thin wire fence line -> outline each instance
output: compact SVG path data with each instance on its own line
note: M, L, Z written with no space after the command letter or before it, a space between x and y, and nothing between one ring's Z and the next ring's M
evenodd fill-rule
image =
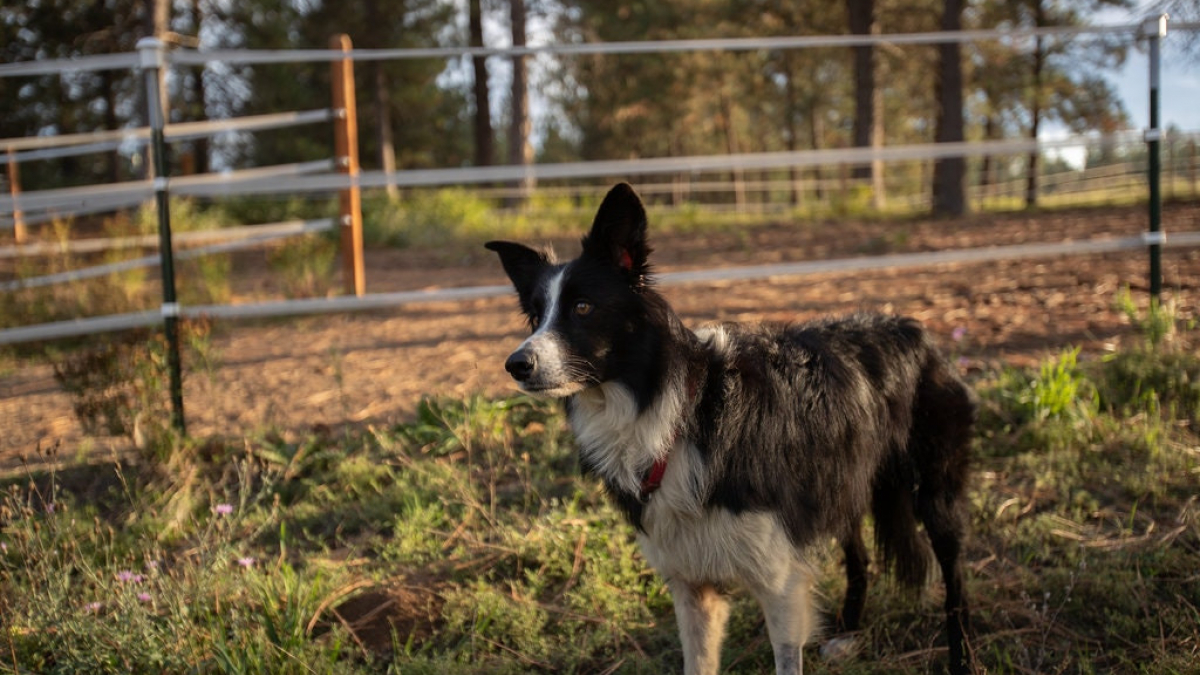
M9 292L30 288L36 288L100 277L141 268L159 266L163 260L159 254L141 257L48 275L21 279L0 283L0 290ZM330 218L317 225L303 231L261 232L235 240L175 252L173 257L177 260L193 259L203 256L235 251L256 247L262 244L298 235L307 232L317 232L332 229L334 223Z
M536 56L541 54L565 56L614 54L671 53L705 51L746 51L850 47L874 45L916 45L975 42L992 40L1018 42L1039 38L1121 35L1145 35L1147 22L1091 26L1067 26L859 35L816 35L648 41L602 42L552 44L517 47L466 47L379 49L356 49L349 52L327 49L268 50L221 49L202 51L179 48L167 52L166 59L169 64L185 66L221 62L255 64L337 61L348 58L357 61L439 58ZM106 70L137 67L138 53L120 54L0 64L0 78L48 74L64 71ZM1192 31L1200 28L1200 24L1181 23L1169 26L1169 31Z
M669 272L656 275L657 282L664 286L764 279L869 270L895 269L1022 259L1101 254L1146 248L1148 240L1144 235L1120 238L1025 244L863 257L702 270ZM180 307L179 315L186 318L255 319L285 316L398 308L411 304L473 300L512 294L510 285L493 285L348 296L264 302L239 305L206 305ZM162 321L162 311L145 311L119 315L55 322L0 331L0 345L62 338L155 325ZM1170 233L1161 244L1167 248L1200 246L1200 231Z
M147 310L145 311L47 323L0 331L0 344L15 344L97 334L142 328L162 323L162 310Z
M205 198L278 193L334 192L350 188L419 187L509 182L530 177L540 180L577 179L680 173L690 174L734 170L758 170L864 164L878 159L888 162L1017 154L1089 147L1109 142L1134 143L1142 135L1140 130L1129 130L1106 136L1079 135L1055 139L1007 139L953 143L929 143L878 147L854 147L808 150L572 162L547 164L405 170L392 172L364 171L353 177L340 173L320 173L334 169L334 159L170 178L169 189L176 196ZM153 197L153 184L147 180L121 183L25 192L16 197L0 194L0 228L12 227L11 213L19 206L25 214L25 221L32 224L60 217L123 208L141 203ZM1184 140L1196 139L1200 132L1183 132L1177 135Z
M199 65L215 61L251 64L284 63L314 61L336 61L348 58L355 61L475 57L483 57L611 55L711 51L762 51L813 48L832 48L877 45L922 45L996 40L1018 42L1044 37L1074 37L1091 35L1136 34L1144 32L1144 23L1097 26L1066 26L1011 29L986 29L862 35L815 35L632 41L546 44L517 47L454 47L387 49L354 49L349 52L314 49L292 50L253 50L235 49L206 51L183 49L171 52L168 58L172 63L180 65Z
M218 197L281 192L332 192L349 188L420 187L510 182L530 178L538 180L574 179L741 170L757 170L863 164L876 160L899 161L1028 153L1087 146L1100 142L1084 135L1067 138L1047 140L1013 139L951 143L929 143L879 147L851 147L810 150L629 159L479 167L422 169L390 172L364 171L355 176L340 174L301 176L287 181L269 180L250 182L223 181L201 185L171 186L174 194L198 197ZM5 200L0 196L0 209L5 208Z
M143 203L153 197L154 183L149 180L23 192L18 196L0 195L0 228L13 228L11 216L18 206L24 213L24 220L29 225L64 217L119 209ZM189 188L195 187L203 192L202 186L225 183L242 183L250 185L280 177L277 191L290 191L287 177L332 170L336 164L331 158L290 164L264 166L225 172L192 175L166 179L171 193L186 195Z
M640 175L729 170L762 170L824 165L865 164L869 162L1039 152L1052 148L1057 141L1041 142L1037 138L1001 140L990 151L980 147L994 142L939 144L834 150L835 156L823 156L824 151L780 152L677 158L499 167L501 174L488 177L488 169L445 169L420 172L371 172L349 176L296 176L289 180L274 176L237 182L214 180L182 181L172 190L183 197L291 192L330 192L349 188L460 184L533 178L542 179ZM151 319L147 326L163 320L170 350L172 402L176 425L183 434L183 409L176 326L177 318L205 310L215 318L245 318L367 309L372 301L392 306L449 299L455 293L462 299L510 292L505 285L436 291L415 291L364 298L325 298L308 301L286 301L237 307L224 305L189 308L181 313L175 298L167 185L173 185L163 165L162 128L163 111L158 110L157 77L144 78L155 130L153 154L159 176L150 184L158 202L163 245L162 257L147 257L135 262L162 265L164 298L159 314L148 312L100 318L113 325ZM807 37L671 41L667 43L613 43L602 45L569 45L495 50L451 49L437 58L501 55L538 54L667 53L691 51L756 51L828 46L850 47L865 44L941 44L989 39L1011 40L1015 49L1026 50L1034 39L1130 33L1149 38L1151 21L1122 26L1057 28L1028 30L974 31L855 36L810 36L810 44L798 44ZM1009 259L1092 253L1150 247L1152 294L1158 295L1158 254L1163 243L1158 231L1158 143L1147 135L1150 155L1151 235L1120 240L1114 250L1108 241L1035 244L894 256L852 261L850 269L878 269L994 260L998 250L1005 250ZM699 270L662 276L665 284L766 278L840 271L826 265L845 261L812 261L798 265L773 265L717 270ZM239 61L236 50L189 54L187 50L169 53L157 46L156 59L167 65L187 65L187 59L196 57L195 65L206 65L214 53L224 62ZM368 50L348 58L363 61L405 58L430 58L419 50ZM301 50L284 54L290 60L345 61L349 54L327 50ZM178 257L186 258L258 243L253 238L182 251ZM1151 94L1152 111L1157 109L1158 38L1150 40L1155 86ZM280 53L243 51L242 63L268 63L255 58L280 58ZM111 274L113 270L94 269L66 273L73 276ZM1171 245L1185 245L1190 235L1196 235L1194 245L1200 245L1200 232L1174 238ZM440 182L400 183L400 175ZM10 198L13 216L26 199ZM61 329L78 330L81 322L70 322ZM110 197L94 196L93 205L107 202ZM29 280L17 280L18 288L29 287ZM322 187L324 181L336 180L332 187ZM160 72L157 62L147 73ZM8 331L0 331L0 345L3 341ZM136 261L123 261L113 265L129 265ZM95 333L97 323L84 330ZM1166 27L1164 14L1157 25ZM58 283L41 278L39 284ZM986 33L997 33L991 38L980 37ZM920 260L921 255L938 255ZM0 78L7 75L0 66ZM1059 246L1070 247L1055 253ZM0 289L11 290L5 283ZM585 172L605 170L599 174Z
M92 72L108 70L130 70L138 67L140 63L139 56L136 52L101 55L94 55L0 64L0 78L23 76L54 75L66 72Z
M150 141L150 127L133 128L47 136L0 138L0 149L10 153L5 159L13 159L18 162L38 160L114 149L126 144L141 145ZM244 116L218 120L208 120L168 124L164 129L165 139L169 141L189 140L226 133L265 130L325 122L343 112L329 109L309 110Z
M114 249L157 248L160 240L157 234L148 235L84 239L49 242L35 242L0 247L0 259L9 259L27 256L41 256L68 253L96 253ZM227 227L208 230L177 232L173 234L173 242L178 245L192 245L218 241L237 240L269 234L291 235L325 231L334 227L333 219L314 219L310 220L292 220L273 223Z

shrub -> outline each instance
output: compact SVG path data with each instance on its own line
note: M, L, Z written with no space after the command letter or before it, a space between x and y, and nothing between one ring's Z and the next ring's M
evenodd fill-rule
M995 383L988 389L989 395L998 398L1003 409L1007 412L1009 423L1022 424L1052 420L1062 420L1070 422L1086 422L1094 415L1096 408L1096 399L1094 390L1078 363L1079 348L1072 348L1062 352L1057 356L1043 362L1036 373L1010 369L1003 371Z
M363 226L364 244L404 247L411 246L436 246L462 240L481 239L495 233L491 209L488 203L464 189L454 188L431 191L416 191L406 197L392 198L384 194L370 196L363 205Z
M92 435L127 436L145 459L162 460L167 459L173 439L169 421L170 416L167 367L167 348L165 335L160 331L136 330L94 338L88 346L64 353L53 365L55 379L72 398L73 410L85 432ZM179 326L182 360L198 366L197 370L212 370L218 357L210 342L210 325L204 321L181 321Z
M269 251L267 255L268 266L281 278L284 295L290 298L326 296L332 290L334 266L337 260L338 246L330 236L310 234L291 238Z
M1107 356L1099 364L1094 375L1101 405L1119 414L1129 415L1148 410L1174 418L1183 419L1194 425L1200 424L1200 355L1191 347L1193 322L1181 322L1175 302L1151 298L1144 310L1139 309L1127 288L1118 293L1116 304L1126 315L1141 338L1141 343Z

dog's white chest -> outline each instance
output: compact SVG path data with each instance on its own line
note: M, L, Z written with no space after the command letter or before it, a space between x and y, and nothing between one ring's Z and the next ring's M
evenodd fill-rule
M795 550L775 515L760 512L736 514L724 509L705 509L698 512L683 512L673 509L666 501L652 498L643 515L644 533L638 532L637 539L647 560L664 577L692 583L734 584L760 588L774 587L795 563Z

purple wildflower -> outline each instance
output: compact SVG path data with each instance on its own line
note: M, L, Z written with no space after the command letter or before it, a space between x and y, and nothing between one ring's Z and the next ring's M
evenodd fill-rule
M216 505L214 511L219 515L230 515L233 511L233 506L228 503L221 503Z
M144 576L128 570L123 570L117 573L117 580L123 582L142 583L144 579Z
M149 593L142 592L137 595L139 601L144 602L150 602L152 598Z
M254 557L244 557L237 560L237 564L245 568L248 568L254 565L256 561Z
M951 337L954 342L961 342L967 334L967 330L964 326L960 326L955 328L952 332Z
M85 610L90 613L98 613L102 607L102 604L99 602L92 602L85 605Z

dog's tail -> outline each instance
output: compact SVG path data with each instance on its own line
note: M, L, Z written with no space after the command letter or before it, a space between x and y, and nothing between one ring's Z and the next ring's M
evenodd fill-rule
M931 552L925 538L918 532L918 518L915 511L918 478L906 458L893 454L877 476L874 486L872 510L875 524L875 542L882 564L891 570L898 581L905 586L916 589L922 588L928 577Z
M941 546L942 566L955 564L966 524L965 492L972 430L976 415L975 396L932 348L928 353L915 395L911 426L905 446L893 449L876 477L873 498L876 543L881 555L903 584L918 587L926 581L933 552L929 541ZM918 521L925 526L928 537L918 534Z

